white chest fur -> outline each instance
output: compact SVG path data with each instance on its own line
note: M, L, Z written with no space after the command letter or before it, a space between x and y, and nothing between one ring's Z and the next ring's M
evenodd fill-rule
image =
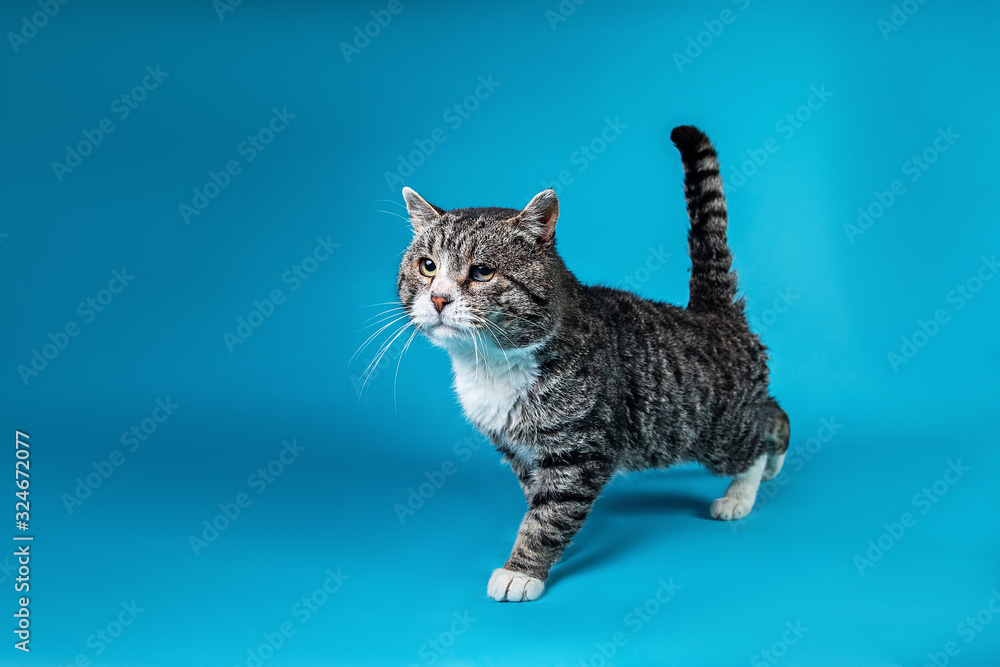
M497 349L484 349L481 345L478 351L455 351L451 353L455 384L455 388L466 416L482 431L500 432L506 425L517 400L525 395L537 379L539 370L532 350L515 350L504 353Z

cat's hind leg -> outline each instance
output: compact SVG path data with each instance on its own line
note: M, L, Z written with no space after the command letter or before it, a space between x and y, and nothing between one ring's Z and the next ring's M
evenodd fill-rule
M754 504L759 486L768 456L768 454L762 454L747 471L736 475L727 489L723 497L714 501L711 506L711 514L713 518L726 521L741 519L748 515Z
M768 452L767 459L762 479L766 481L770 480L777 476L781 469L786 455L790 437L790 422L786 412L781 408L773 397L769 397L761 411L762 417L762 438L767 445Z
M764 446L764 451L749 469L736 475L723 497L714 501L711 507L711 514L715 519L726 520L741 519L748 515L754 504L760 482L773 479L781 470L787 451L790 434L790 424L788 416L773 397L769 396L760 408L760 439Z

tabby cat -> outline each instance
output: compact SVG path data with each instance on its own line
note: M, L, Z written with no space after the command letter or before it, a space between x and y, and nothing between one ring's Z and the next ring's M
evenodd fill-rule
M552 189L537 194L523 210L491 207L444 210L428 203L410 188L402 189L414 232L398 273L399 300L414 327L450 354L458 397L468 419L488 437L516 474L528 505L508 560L489 579L487 594L497 601L530 601L541 596L549 570L581 527L601 491L615 472L665 468L683 462L697 462L715 474L733 478L723 496L711 503L710 514L720 520L742 519L751 511L761 479L772 479L782 466L789 439L789 418L769 392L768 351L749 327L727 243L727 214L717 155L708 138L694 126L675 127L670 137L681 154L685 175L684 190L689 214L690 298L686 308L646 299L624 290L580 284L555 250L558 199Z

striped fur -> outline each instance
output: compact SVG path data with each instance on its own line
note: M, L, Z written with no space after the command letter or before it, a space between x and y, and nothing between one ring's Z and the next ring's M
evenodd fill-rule
M684 191L690 220L689 253L692 263L688 309L699 312L712 312L720 308L733 305L737 287L737 274L731 270L732 256L727 241L728 217L717 153L708 138L697 128L690 126L679 126L672 131L671 138L680 152L685 175Z
M554 233L558 207L554 191L539 193L524 210L496 208L438 209L407 188L404 193L416 234L402 260L398 280L399 297L412 323L452 356L456 390L468 418L489 438L516 474L528 506L507 562L491 578L487 593L498 600L531 600L541 594L549 571L586 519L603 488L615 472L665 468L683 462L698 462L716 474L735 478L724 496L712 504L712 516L725 520L743 517L751 508L762 474L776 475L788 443L788 417L769 393L767 351L750 329L736 293L736 278L726 240L726 213L716 153L700 130L684 127L672 133L686 168L685 192L692 224L689 239L692 258L691 297L687 309L647 299L625 291L581 284L556 253ZM495 276L485 283L471 279L472 267L483 264L495 269ZM420 259L431 258L439 268L432 278L419 273ZM432 305L431 295L448 301L440 311Z

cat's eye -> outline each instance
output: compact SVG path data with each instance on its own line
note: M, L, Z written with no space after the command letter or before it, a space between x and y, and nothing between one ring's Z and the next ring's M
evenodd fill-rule
M419 270L421 274L427 277L431 277L435 276L437 268L435 263L430 258L421 258L418 262Z
M473 279L477 281L484 282L491 280L495 276L495 271L493 268L483 265L477 265L472 267L470 274Z

